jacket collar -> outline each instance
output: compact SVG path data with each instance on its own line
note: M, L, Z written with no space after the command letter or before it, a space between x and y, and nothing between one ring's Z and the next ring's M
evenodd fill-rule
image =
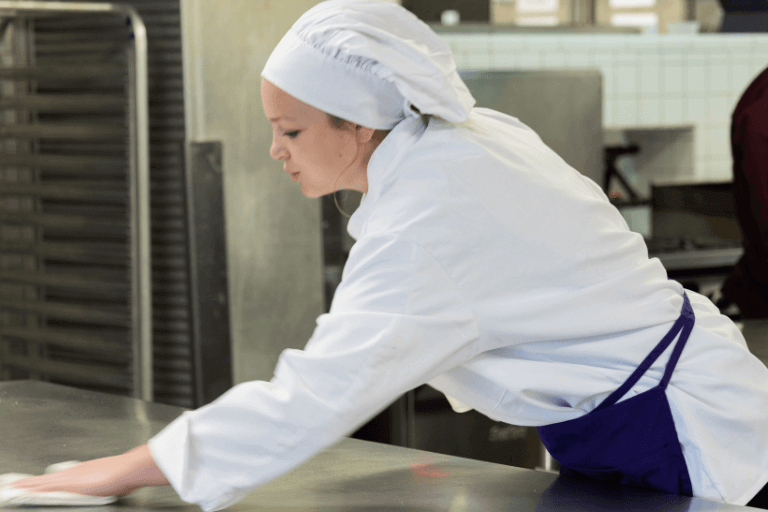
M385 191L393 184L397 176L397 169L403 158L425 131L428 121L423 117L409 117L398 124L385 138L372 154L367 167L368 192L364 194L360 204L349 220L347 230L351 237L356 240L363 234L365 224L373 211L378 200Z

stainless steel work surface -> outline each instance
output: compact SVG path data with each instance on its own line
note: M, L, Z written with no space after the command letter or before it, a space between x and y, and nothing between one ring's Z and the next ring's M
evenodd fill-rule
M650 255L650 257L657 257L667 271L701 269L713 269L725 267L731 267L735 265L743 255L744 251L743 248L737 247L731 248L722 248L703 250L697 250L668 253L655 253Z
M564 511L572 512L629 511L733 511L747 508L620 486L601 485L595 482L568 479L547 473L351 439L344 439L298 468L254 491L229 510L281 512L360 512ZM3 472L41 473L47 465L70 460L86 460L119 454L144 443L185 410L179 407L150 403L135 399L85 391L48 383L25 380L0 383L0 466ZM200 511L199 507L182 502L170 486L139 489L110 506L90 508L95 509ZM49 508L60 512L66 508ZM80 512L89 508L75 507Z

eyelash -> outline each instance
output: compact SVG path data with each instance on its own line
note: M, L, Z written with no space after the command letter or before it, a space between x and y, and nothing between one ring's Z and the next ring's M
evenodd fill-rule
M297 129L296 131L288 132L285 133L285 135L293 139L294 137L295 139L299 132Z

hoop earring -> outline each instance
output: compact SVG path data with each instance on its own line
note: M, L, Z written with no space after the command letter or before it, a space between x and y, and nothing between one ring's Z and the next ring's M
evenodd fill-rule
M343 215L348 218L351 218L351 215L348 214L341 209L338 202L336 196L336 191L333 192L334 201L338 211Z
M335 204L339 212L344 216L351 219L351 215L348 214L341 209L336 197L337 190L336 189L336 185L339 179L344 172L349 169L349 165L343 172L338 175L333 186L334 190L333 195ZM359 153L359 147L358 145L355 158L354 158L352 164L356 160Z

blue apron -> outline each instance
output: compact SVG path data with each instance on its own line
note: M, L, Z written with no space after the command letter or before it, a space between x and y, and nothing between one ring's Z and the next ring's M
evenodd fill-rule
M692 486L665 392L673 371L694 325L695 317L688 298L685 293L682 312L672 328L625 382L594 410L579 418L537 428L541 439L550 453L561 465L561 474L579 474L593 479L655 489L692 497ZM671 343L679 332L680 337L672 352L661 381L656 387L620 402L615 403L630 390Z

